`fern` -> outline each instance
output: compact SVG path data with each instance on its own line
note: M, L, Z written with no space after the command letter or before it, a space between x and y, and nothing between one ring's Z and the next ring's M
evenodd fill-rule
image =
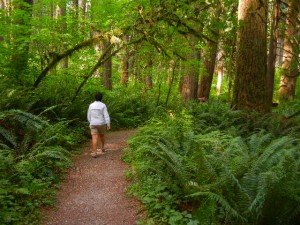
M16 137L7 129L1 126L0 127L0 135L4 138L4 142L8 143L10 144L12 148L16 147L17 143Z
M221 196L215 193L209 192L196 192L192 194L185 197L196 197L203 196L208 198L211 200L212 200L221 205L221 206L229 215L239 219L242 221L243 221L247 220L241 216L235 209L231 207L229 203Z
M44 126L48 126L48 122L42 119L41 118L30 113L25 112L21 110L17 110L13 109L13 110L4 111L0 112L0 119L9 119L19 123L23 126L30 130L31 129L38 129Z
M299 217L300 153L298 149L299 139L294 136L282 136L288 129L275 117L270 118L230 111L227 106L202 104L192 106L189 111L179 112L174 112L172 119L168 114L161 111L158 118L153 119L144 127L140 129L138 134L130 140L130 150L126 152L127 156L139 176L139 188L143 190L149 188L148 184L149 180L159 181L168 187L172 194L178 198L177 202L190 201L199 205L199 209L194 209L193 214L194 218L199 220L200 224L225 224L238 225L242 224L269 225L293 225L295 219ZM280 207L272 207L276 204ZM193 115L193 119L189 113Z

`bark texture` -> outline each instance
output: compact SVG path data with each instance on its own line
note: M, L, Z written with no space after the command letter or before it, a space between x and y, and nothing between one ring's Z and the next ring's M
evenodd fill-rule
M197 97L198 84L199 74L199 59L200 55L198 51L199 50L194 49L197 42L197 38L192 35L189 35L188 38L190 42L190 50L187 54L187 60L182 63L183 65L183 75L181 79L180 91L181 93L182 98L185 102L191 100L196 99Z
M282 68L282 75L280 81L280 86L279 95L280 99L287 100L292 100L295 96L296 84L297 78L299 75L298 64L299 66L298 56L300 52L299 49L299 40L298 42L300 36L299 32L299 26L298 22L300 14L299 9L300 0L291 0L289 4L289 8L286 23L286 29L284 43L283 61Z
M272 104L273 100L274 84L275 73L276 53L277 41L278 37L277 36L278 32L277 32L279 20L280 12L280 2L277 0L274 2L273 9L270 36L269 51L267 68L267 72L268 92L268 98L269 104L273 105Z
M128 81L129 77L129 68L130 62L129 64L130 57L129 50L128 48L124 48L122 60L121 69L122 70L121 75L121 84L127 86ZM124 36L124 41L127 43L129 40L128 34Z
M112 57L109 57L109 59L103 63L103 80L105 89L110 90L112 90ZM103 45L103 51L106 51L106 49L109 49L110 45L111 45L109 40L105 39L104 38ZM110 50L106 53L106 57L111 56L111 50Z
M210 41L209 43L208 41L208 47L202 55L204 69L201 74L200 85L199 83L198 92L198 98L202 98L209 99L214 72L216 59L217 51L217 43L215 42Z
M239 21L239 27L237 39L237 47L236 70L233 105L237 109L248 111L255 111L265 113L270 111L270 104L268 104L267 85L266 73L267 67L267 10L267 0L241 0L239 3L239 13L238 17Z

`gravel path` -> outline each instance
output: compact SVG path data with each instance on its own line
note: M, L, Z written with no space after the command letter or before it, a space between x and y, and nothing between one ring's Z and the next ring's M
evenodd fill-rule
M44 225L131 225L136 224L135 221L141 218L142 214L136 213L141 207L137 201L126 196L126 188L128 184L124 177L124 172L128 166L121 161L122 149L126 147L126 142L129 136L136 131L118 131L116 132L111 132L106 135L106 145L108 148L107 152L95 159L89 155L90 149L90 142L87 146L82 154L76 158L72 168L69 170L67 179L62 184L62 186L58 193L58 201L55 208L42 210L46 218Z

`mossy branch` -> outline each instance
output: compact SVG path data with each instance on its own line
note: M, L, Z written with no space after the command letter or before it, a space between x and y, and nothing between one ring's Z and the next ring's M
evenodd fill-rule
M94 66L92 70L84 77L84 79L79 86L76 91L71 101L73 103L80 92L82 88L86 83L89 78L94 74L97 69L101 66L109 59L120 51L120 50L129 45L136 44L143 41L145 37L146 36L142 36L141 38L122 45L110 54L108 56L107 53L112 49L113 45L114 44L110 44L105 50L97 62Z
M36 80L33 86L34 89L38 87L38 86L42 80L52 68L56 66L61 60L67 57L72 55L75 52L85 47L91 46L94 42L99 41L102 37L103 39L103 35L99 35L97 36L82 42L78 44L74 47L70 49L69 49L61 54L58 54L40 74Z

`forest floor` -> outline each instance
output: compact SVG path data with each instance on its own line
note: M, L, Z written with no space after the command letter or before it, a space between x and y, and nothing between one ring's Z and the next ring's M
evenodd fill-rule
M103 154L94 159L90 155L91 143L88 143L81 154L76 157L72 166L69 170L67 176L58 192L56 204L54 208L43 209L42 212L44 219L43 224L48 225L132 225L137 223L135 222L143 217L143 211L141 205L138 201L127 196L126 191L129 183L124 176L124 173L128 167L121 159L123 152L122 150L127 146L127 141L128 137L136 132L135 130L110 132L106 134L106 143L107 151Z

